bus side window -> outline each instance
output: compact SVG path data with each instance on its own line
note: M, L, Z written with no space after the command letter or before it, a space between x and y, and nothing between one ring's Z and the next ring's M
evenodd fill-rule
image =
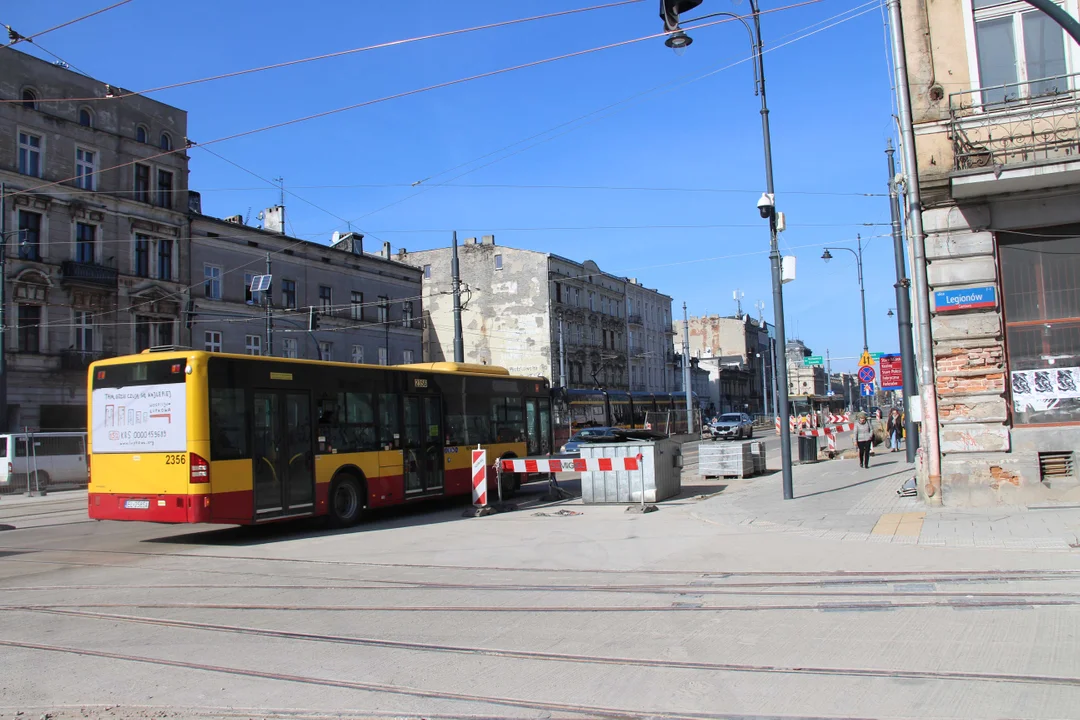
M380 424L380 446L385 449L400 449L400 428L398 402L398 395L391 393L383 393L378 396L379 402Z
M211 459L218 460L248 458L245 390L229 388L212 388L210 392L210 413Z

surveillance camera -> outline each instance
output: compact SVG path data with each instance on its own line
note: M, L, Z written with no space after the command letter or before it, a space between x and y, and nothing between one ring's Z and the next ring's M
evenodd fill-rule
M769 193L763 193L757 204L759 212L762 218L769 218L772 214L775 208L774 196Z

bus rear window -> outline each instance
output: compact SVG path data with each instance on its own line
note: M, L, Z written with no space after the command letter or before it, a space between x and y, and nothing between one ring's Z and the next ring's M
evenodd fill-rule
M129 387L141 385L155 385L185 382L185 359L174 359L112 365L96 368L93 373L92 389Z

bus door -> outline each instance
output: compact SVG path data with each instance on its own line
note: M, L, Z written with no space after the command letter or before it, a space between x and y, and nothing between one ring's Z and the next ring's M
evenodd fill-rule
M546 398L526 398L527 455L532 456L551 454L551 413L550 400Z
M444 486L444 436L442 430L441 398L433 395L405 395L404 400L404 417L405 435L403 449L405 491L407 495L439 492Z
M256 390L253 394L253 423L254 435L253 470L255 513L256 520L284 515L306 514L314 510L314 449L310 393L285 390Z

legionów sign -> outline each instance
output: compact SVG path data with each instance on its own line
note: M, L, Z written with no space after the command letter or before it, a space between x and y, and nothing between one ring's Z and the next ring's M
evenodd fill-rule
M996 288L992 286L981 287L956 290L950 290L936 291L934 295L936 312L940 313L974 309L995 308L997 304L996 297Z

